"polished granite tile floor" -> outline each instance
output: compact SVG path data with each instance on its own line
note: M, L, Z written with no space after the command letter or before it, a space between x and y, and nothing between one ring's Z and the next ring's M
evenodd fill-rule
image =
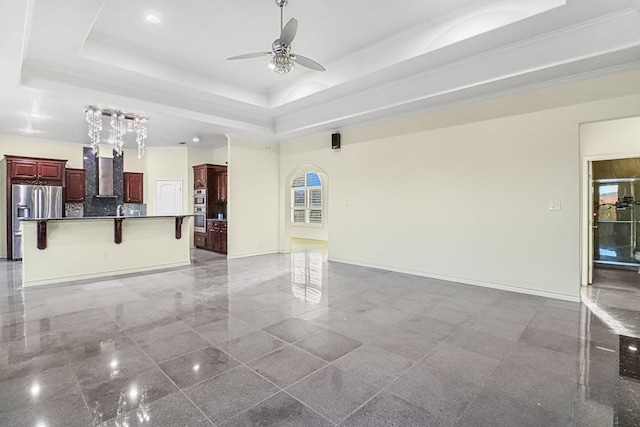
M606 267L601 266L593 269L593 286L582 287L582 299L585 304L619 334L629 336L640 337L640 275L637 269L630 269Z
M640 341L620 336L584 305L330 262L322 248L300 245L291 253L232 260L194 249L192 267L21 291L20 263L0 262L0 425L39 427L68 426L593 426L640 426Z

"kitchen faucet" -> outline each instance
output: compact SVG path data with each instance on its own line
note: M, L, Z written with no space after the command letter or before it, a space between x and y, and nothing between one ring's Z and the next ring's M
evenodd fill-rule
M117 206L116 211L116 216L121 217L119 216L124 216L124 205L121 204Z

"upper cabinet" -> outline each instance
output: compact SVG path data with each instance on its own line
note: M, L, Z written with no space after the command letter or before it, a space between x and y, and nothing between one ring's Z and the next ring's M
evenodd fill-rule
M225 166L224 169L220 169L216 170L216 184L215 188L216 202L219 203L227 203L227 171Z
M76 169L66 168L65 175L66 175L65 194L65 202L69 203L72 202L85 202L85 169Z
M9 156L5 156L7 160L7 166L10 179L16 184L18 180L22 183L27 183L24 181L40 182L52 185L63 185L66 160L46 159Z
M194 189L204 189L207 187L208 177L208 165L199 165L194 167Z
M143 192L144 183L143 178L143 173L125 172L124 175L124 203L131 203L140 204L144 203Z

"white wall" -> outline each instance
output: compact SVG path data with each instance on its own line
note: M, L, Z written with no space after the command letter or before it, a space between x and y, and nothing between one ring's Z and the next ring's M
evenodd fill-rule
M329 256L331 260L383 268L469 283L567 299L578 300L580 279L580 172L579 125L584 122L640 114L640 96L634 95L514 115L523 96L513 96L514 107L509 109L509 100L504 98L442 113L426 114L411 119L412 132L408 133L403 120L342 133L342 150L331 151L329 135L281 146L281 189L287 173L298 164L312 163L326 170L330 180L329 209ZM473 121L485 111L499 111L503 117ZM281 228L289 218L281 195ZM561 211L549 211L549 202L561 202ZM555 91L575 89L570 86ZM281 241L281 248L286 249L286 242ZM556 92L554 99L563 99ZM447 125L437 127L438 121Z
M617 158L632 157L640 156L640 117L631 117L622 119L601 121L582 124L580 128L581 155L585 157L592 156L604 156Z
M228 257L232 258L278 252L279 229L278 225L279 213L279 153L277 145L251 142L229 137L228 200L227 210L228 218Z

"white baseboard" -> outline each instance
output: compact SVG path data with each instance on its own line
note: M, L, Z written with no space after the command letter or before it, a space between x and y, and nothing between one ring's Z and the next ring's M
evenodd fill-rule
M247 253L239 254L235 254L231 255L227 254L227 259L235 259L246 258L256 256L267 255L276 254L280 252L276 249L274 249L275 250L261 252Z
M329 257L329 261L379 269L418 276L446 281L471 285L519 293L573 302L581 302L580 293L580 287L576 285L576 295L571 295L551 292L542 290L527 288L504 284L476 280L450 276L434 274L430 273L375 264L364 263L347 259L335 258Z

